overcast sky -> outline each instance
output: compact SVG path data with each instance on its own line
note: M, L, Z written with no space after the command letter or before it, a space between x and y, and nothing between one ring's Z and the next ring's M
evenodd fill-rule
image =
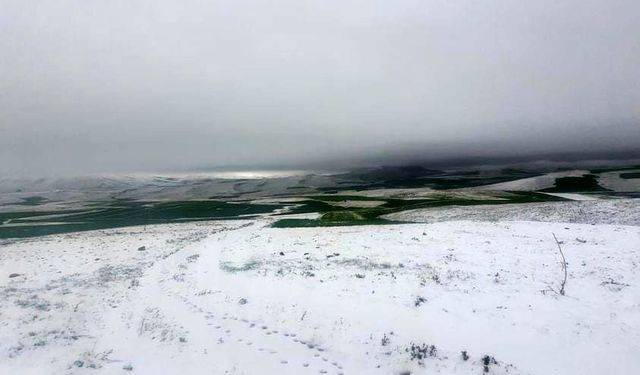
M311 163L374 159L414 153L427 158L543 152L634 149L640 145L640 0L490 0L484 1L428 0L206 1L0 0L0 174L40 174L133 171L232 165L307 165Z

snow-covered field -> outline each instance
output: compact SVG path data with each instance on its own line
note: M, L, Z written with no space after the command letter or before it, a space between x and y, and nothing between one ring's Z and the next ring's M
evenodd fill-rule
M582 200L566 202L546 202L542 203L466 206L457 207L453 206L439 208L408 210L384 216L392 220L429 223L435 222L465 220L484 221L492 222L510 220L521 220L547 222L595 224L615 224L640 226L640 199L611 199L607 200Z
M487 208L465 208L464 216L445 216L451 209L411 213L412 219L437 222L399 225L282 229L268 227L269 219L148 226L0 242L0 374L433 374L587 374L640 374L640 226L617 225L616 217L638 217L636 201L611 201L610 205L588 201L557 204L555 217L546 205L520 205L521 219L530 219L536 210L559 222L497 221L519 219L517 214L490 216ZM563 271L553 233L558 237L567 260L568 277L565 296L558 295ZM586 224L564 223L560 220L576 210L592 217ZM451 221L468 216L476 221Z
M481 189L484 190L509 191L533 191L547 189L553 187L557 178L566 177L579 177L590 172L587 170L570 170L561 172L547 173L539 176L521 179L505 182L482 186ZM467 190L475 190L478 188L467 188Z

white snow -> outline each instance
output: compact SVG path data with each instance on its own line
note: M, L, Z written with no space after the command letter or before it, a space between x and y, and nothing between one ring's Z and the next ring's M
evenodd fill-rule
M467 188L465 189L476 190L478 189L483 190L512 191L532 191L541 190L553 187L557 178L566 177L579 177L590 172L587 170L572 170L566 171L549 173L539 176L521 179L489 185L485 185L477 188Z
M489 374L640 374L640 227L602 224L611 218L602 214L598 225L530 222L451 221L427 224L286 229L268 228L271 219L150 226L61 235L0 242L0 374L340 374L483 374L482 356L489 355L498 363L489 365ZM563 269L552 232L559 236L569 266L565 297L558 294ZM411 345L435 345L435 352L420 361L410 359ZM638 211L635 205L598 206L592 212L623 210ZM464 362L460 351L466 351L470 358ZM602 201L570 203L599 205Z
M549 222L564 222L594 224L602 223L640 226L640 199L610 199L606 200L532 203L528 204L514 204L463 206L450 206L439 208L409 210L388 215L384 217L391 220L428 223L455 220L498 221L504 221L523 220Z
M620 177L620 173L636 173L640 172L640 170L625 170L623 171L619 171L603 173L599 175L598 183L605 188L615 191L628 192L640 191L640 179L637 178L633 179L624 179Z
M596 200L600 199L600 198L596 196L583 194L575 193L545 193L548 195L559 197L571 200L578 201L587 201Z

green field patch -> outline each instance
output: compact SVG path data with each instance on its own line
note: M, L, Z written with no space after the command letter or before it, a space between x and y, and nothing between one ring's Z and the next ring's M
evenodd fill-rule
M586 174L579 177L560 177L555 179L554 187L542 190L544 192L574 192L597 191L604 191L608 190L598 185L597 176L592 174Z
M371 225L394 224L400 223L382 219L381 216L398 212L415 209L434 208L448 206L459 206L513 204L553 201L564 201L568 199L535 192L504 192L496 194L496 199L465 199L443 195L441 199L392 199L384 198L387 202L383 205L370 208L355 208L348 210L335 210L325 213L318 219L282 219L273 223L271 227L280 228L305 227L341 226L354 225Z
M625 179L640 179L640 172L632 172L630 173L622 173L620 174L620 178Z
M94 206L89 210L69 212L60 211L56 212L6 213L0 215L0 219L4 221L11 218L11 225L0 225L0 238L32 237L51 234L134 226L193 221L250 218L260 214L267 214L285 206L278 204L268 204L232 203L206 200L202 201L147 202L133 201L119 201L101 206ZM46 224L52 220L44 215L57 215L56 224Z
M616 167L602 168L598 169L594 169L590 170L590 173L595 174L597 174L609 172L626 171L631 170L636 170L640 169L640 165L632 165L634 166Z
M328 203L321 201L309 199L309 200L300 201L293 204L289 203L282 203L288 205L288 211L277 214L274 216L283 215L295 214L316 213L321 213L328 212L336 210L342 210L343 208L338 207Z
M373 197L357 195L314 195L312 196L307 196L307 198L317 200L328 202L356 201L384 201L388 199L384 197Z
M343 226L366 225L383 225L396 224L401 223L392 221L380 219L374 220L343 221L334 221L311 219L282 219L273 223L270 227L279 228L294 228L317 227L330 227Z
M366 218L355 211L334 211L326 213L321 216L320 220L345 222L366 220Z

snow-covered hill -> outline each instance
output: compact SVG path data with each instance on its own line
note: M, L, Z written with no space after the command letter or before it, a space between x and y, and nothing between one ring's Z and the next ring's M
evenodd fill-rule
M602 214L597 225L531 222L450 221L441 223L327 228L279 229L268 227L269 220L198 223L128 228L2 242L0 249L0 374L321 374L482 374L523 374L640 374L640 249L640 226L609 225ZM567 260L568 278L565 297L558 294L563 272L553 233L560 239ZM598 210L633 210L637 207L617 206Z
M498 221L521 220L547 222L562 222L592 224L599 224L603 223L640 226L640 199L611 199L607 200L581 200L561 202L552 202L521 204L490 205L472 206L447 206L449 207L410 210L386 215L385 218L392 220L429 223L433 222L462 220L469 221L488 221L493 222Z

